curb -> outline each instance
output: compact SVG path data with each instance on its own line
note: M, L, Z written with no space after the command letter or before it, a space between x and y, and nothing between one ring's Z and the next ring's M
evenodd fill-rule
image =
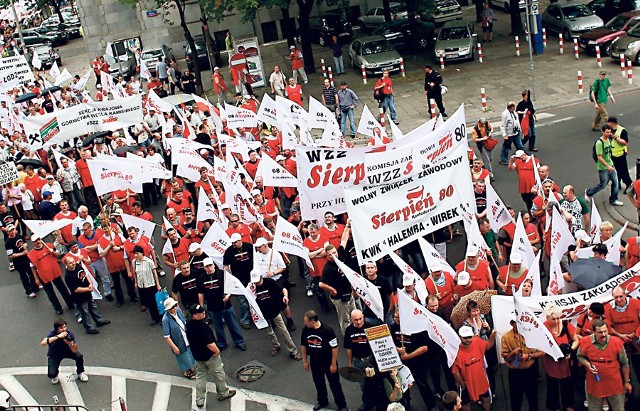
M621 226L624 226L625 223L628 223L627 228L629 230L633 230L638 233L639 225L637 223L628 219L620 213L619 208L621 207L611 205L607 200L603 200L602 203L604 207L603 208L610 217L617 223Z

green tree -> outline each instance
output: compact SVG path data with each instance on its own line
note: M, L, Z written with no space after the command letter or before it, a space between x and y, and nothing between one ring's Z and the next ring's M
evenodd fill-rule
M201 0L208 15L212 16L219 22L225 18L224 13L229 11L236 10L243 15L243 21L247 22L251 21L255 18L257 11L261 8L280 8L284 19L288 22L289 12L288 10L292 0ZM310 39L307 35L309 31L309 18L315 4L322 4L323 2L330 6L336 5L341 9L345 9L349 3L348 0L295 0L299 10L298 22L302 48L305 65L305 70L309 73L315 72L315 64ZM287 30L289 44L293 44L293 40L292 36L293 30Z
M173 26L174 22L169 18L168 14L173 10L177 11L179 18L179 22L180 26L183 30L185 38L194 57L193 61L194 71L196 82L197 94L203 94L203 87L200 68L197 63L197 55L195 42L185 19L185 14L186 0L153 0L151 4L155 4L155 7L163 13L164 22ZM139 0L118 0L120 3L130 5L134 8L139 7Z

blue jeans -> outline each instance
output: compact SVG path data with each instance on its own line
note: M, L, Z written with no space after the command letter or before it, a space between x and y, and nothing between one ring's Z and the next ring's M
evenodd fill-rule
M89 302L80 303L76 303L76 308L80 310L83 325L87 331L91 330L96 329L96 325L98 325L105 321L102 316L98 309L97 304L93 300Z
M350 108L346 113L344 112L341 113L341 132L343 136L346 136L346 126L347 116L348 116L350 124L350 134L351 136L355 136L356 132L356 126L354 114L354 109Z
M390 112L391 116L391 120L395 122L396 120L396 112L394 102L394 96L391 94L387 94L389 95L385 95L385 97L383 101L382 106L385 112L386 112L387 108Z
M70 359L75 361L76 365L76 373L79 374L85 372L83 356L79 351L74 354L70 351L62 356L48 356L48 369L47 374L49 378L54 378L58 376L59 372L59 366L63 359Z
M615 169L613 170L615 171L601 170L598 171L599 179L599 184L594 187L587 189L585 193L590 197L594 196L595 194L604 189L607 185L610 180L611 182L611 194L609 198L609 202L612 203L618 200L619 186L618 178Z
M375 393L377 380L374 376L374 378L365 378L363 382L360 383L360 387L362 391L362 399L363 407L367 410L371 410L375 408ZM353 366L358 369L364 373L366 367L370 367L372 365L362 359L353 356Z
M249 307L249 304L246 298L243 296L237 295L238 308L239 306L240 322L242 324L249 325L252 323L251 318Z
M333 57L336 69L336 74L343 74L345 73L343 60L343 56L339 56L341 57Z
M98 276L99 276L103 283L104 295L107 296L111 295L111 280L109 272L104 258L100 258L89 265Z
M528 142L528 149L532 151L535 147L536 138L535 121L531 120L529 126L529 134L523 139L522 143L525 144Z
M211 318L214 328L217 340L217 344L220 349L223 349L227 347L227 343L225 334L224 325L226 323L233 341L236 346L244 345L245 343L238 323L232 307L228 308L218 312L208 310L209 317Z
M503 163L507 163L509 160L509 156L511 148L511 144L513 143L517 150L524 150L524 148L521 140L520 133L516 135L508 136L509 139L503 140L502 151L501 149L500 159Z

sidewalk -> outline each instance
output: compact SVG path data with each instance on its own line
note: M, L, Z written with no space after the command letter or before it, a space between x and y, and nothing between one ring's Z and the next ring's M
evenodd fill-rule
M623 206L615 206L609 203L608 199L610 194L610 184L608 187L596 194L594 198L603 221L607 219L613 223L618 224L621 228L626 222L628 224L624 237L625 239L629 236L638 235L639 231L639 220L640 216L639 211L632 204L627 195L623 195L623 191L621 188L618 198L624 203ZM636 173L636 168L634 167L629 170L633 179Z

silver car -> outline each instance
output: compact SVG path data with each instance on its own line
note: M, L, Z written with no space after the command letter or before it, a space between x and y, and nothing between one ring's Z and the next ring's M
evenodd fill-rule
M369 10L367 14L358 18L358 23L361 28L375 28L385 22L384 9L381 7L377 7ZM406 6L404 3L390 3L391 19L393 21L405 20L408 19L408 14Z
M542 25L549 31L557 33L562 33L565 40L569 40L595 28L603 27L604 23L594 12L582 4L573 2L565 2L561 3L554 3L549 5L542 15Z
M391 43L382 36L368 36L359 38L353 41L349 48L349 56L353 67L360 71L362 66L364 65L367 75L381 75L385 69L391 72L396 72L400 71L400 63L401 55L396 51Z
M609 51L610 57L616 62L620 60L620 55L623 54L626 59L632 61L635 65L640 65L640 23L638 23L625 34L612 42Z
M475 56L475 52L477 45L477 36L475 32L475 24L469 21L457 20L445 22L439 33L435 43L435 56L438 61L441 55L448 61L455 60L474 60Z
M436 23L442 23L451 20L462 19L462 10L460 4L455 0L438 0L435 5L435 10L432 15L433 19Z

